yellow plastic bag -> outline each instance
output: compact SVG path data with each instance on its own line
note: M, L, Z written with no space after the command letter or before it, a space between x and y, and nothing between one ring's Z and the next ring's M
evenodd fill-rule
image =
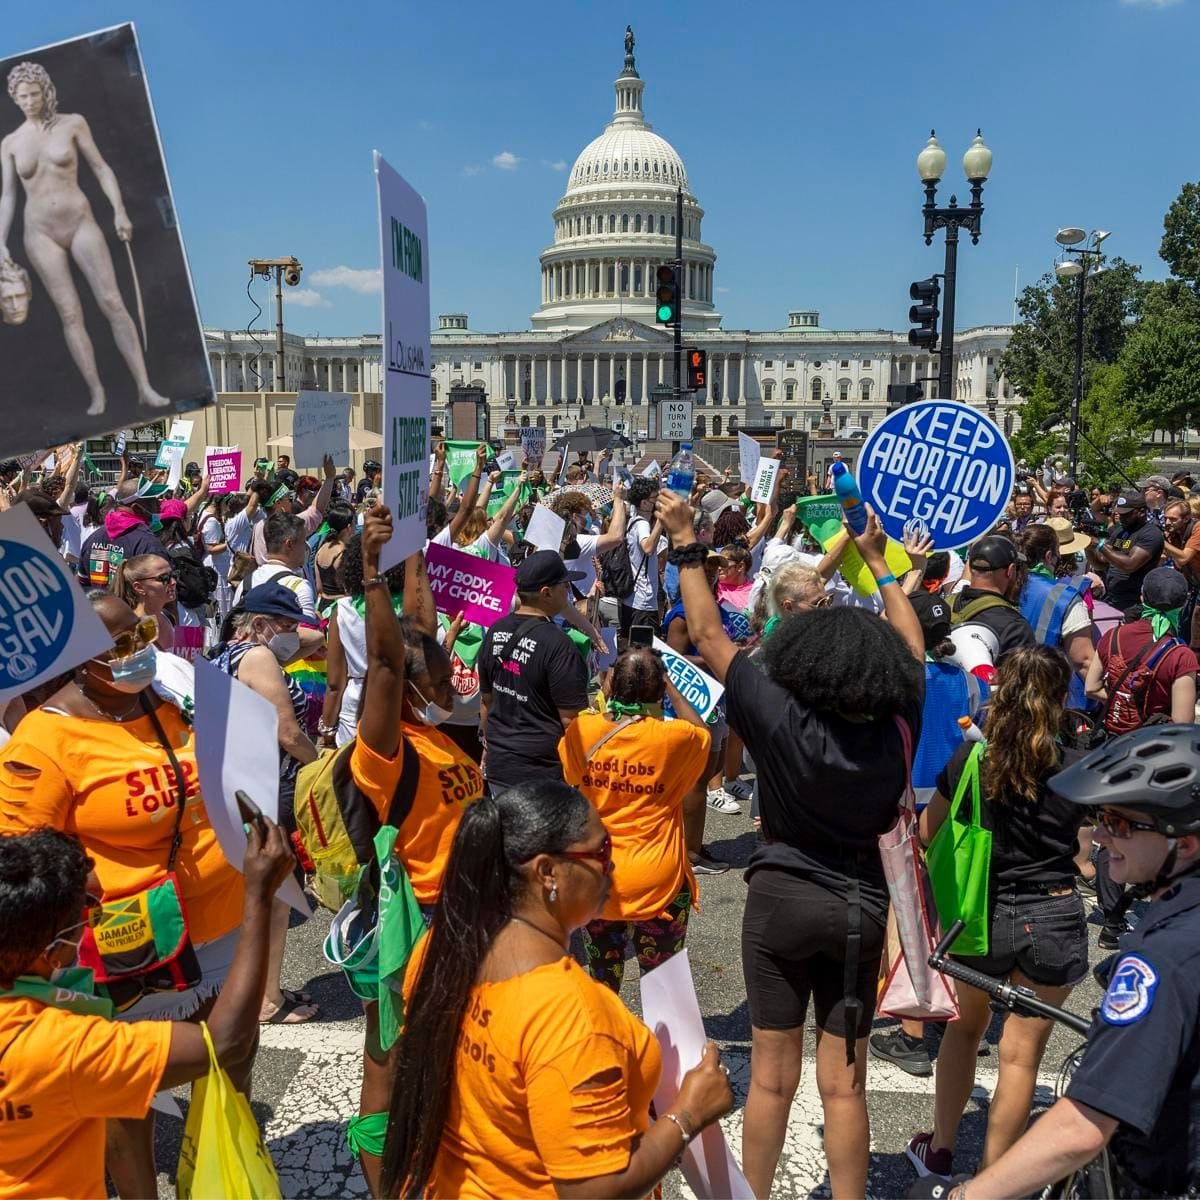
M272 1160L263 1142L246 1097L236 1089L228 1075L219 1065L207 1026L202 1022L201 1027L209 1055L209 1073L195 1082L183 1137L177 1176L177 1192L180 1200L281 1200L281 1190Z

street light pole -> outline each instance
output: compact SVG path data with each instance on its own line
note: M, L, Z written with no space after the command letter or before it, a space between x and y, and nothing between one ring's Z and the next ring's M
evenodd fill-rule
M682 242L683 238L683 204L682 187L677 188L675 224L676 228L675 249L675 258L679 284L678 295L678 306L673 330L674 376L673 398L677 401L682 397L682 314L686 285L686 273L683 260Z

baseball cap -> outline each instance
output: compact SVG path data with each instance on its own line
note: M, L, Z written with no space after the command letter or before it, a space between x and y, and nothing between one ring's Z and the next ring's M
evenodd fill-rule
M1121 492L1113 504L1113 511L1119 514L1135 510L1143 510L1147 507L1145 499L1140 490L1127 489Z
M925 592L918 592L909 599L921 625L926 649L931 649L950 637L951 627L951 613L948 605L942 597Z
M1045 522L1049 528L1053 529L1058 540L1058 547L1060 554L1073 554L1080 553L1093 543L1089 536L1077 532L1068 519L1061 517L1052 517Z
M259 615L272 616L299 622L305 619L304 612L295 594L273 580L256 586L246 592L239 606L243 612Z
M1145 477L1137 482L1137 488L1142 489L1153 486L1165 491L1171 486L1171 481L1164 475L1160 474L1153 474Z
M162 520L185 519L187 515L187 506L184 501L176 499L169 499L161 502L159 508L159 515Z
M704 513L714 520L724 511L729 508L737 505L738 501L717 489L708 491L701 499L700 506Z
M1009 538L998 535L988 535L981 539L971 547L968 557L971 568L987 571L1004 569L1018 562L1019 554L1015 545Z
M1141 593L1144 604L1163 612L1182 607L1187 598L1188 590L1187 583L1181 571L1171 567L1159 567L1148 572L1143 581Z
M545 587L552 587L568 581L577 581L585 578L585 572L569 571L561 557L555 550L538 550L526 557L517 568L515 580L518 592L527 593L536 592Z
M198 462L192 461L194 462L189 462L185 468L184 473L187 476L198 476L203 474Z

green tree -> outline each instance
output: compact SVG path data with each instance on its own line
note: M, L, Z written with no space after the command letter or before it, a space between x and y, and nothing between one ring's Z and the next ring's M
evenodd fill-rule
M1173 439L1181 430L1196 423L1198 408L1195 389L1200 365L1200 326L1182 310L1167 310L1144 317L1131 332L1121 356L1126 399L1132 421L1149 428L1167 430Z
M1088 436L1079 438L1078 451L1081 478L1119 483L1119 478L1113 468L1113 463L1134 480L1152 470L1152 459L1141 456L1141 446L1152 427L1132 422L1124 371L1120 364L1096 366L1092 373L1091 384L1083 401L1081 413L1083 431Z
M1053 415L1062 416L1062 408L1056 401L1043 372L1039 372L1032 389L1024 394L1025 398L1018 410L1020 418L1020 429L1008 438L1016 461L1024 460L1033 469L1040 465L1044 458L1057 450L1062 441L1061 434L1054 432L1041 432L1041 424Z
M1160 246L1160 256L1178 278L1186 281L1194 288L1200 288L1200 183L1184 183L1179 195L1164 216L1164 234Z

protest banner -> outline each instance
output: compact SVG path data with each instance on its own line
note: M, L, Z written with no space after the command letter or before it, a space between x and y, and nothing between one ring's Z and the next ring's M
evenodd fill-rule
M1015 469L1011 450L999 427L988 416L966 404L940 400L932 400L901 407L878 424L864 443L857 465L857 481L865 501L873 506L889 536L899 540L908 527L932 536L934 549L950 549L965 546L987 533L1003 513L1011 494Z
M755 472L749 495L751 500L758 503L770 503L774 489L776 479L780 465L779 459L760 459Z
M501 480L493 489L490 495L487 508L488 516L493 518L503 505L515 487L520 486L521 490L521 495L517 503L518 510L532 498L533 490L528 482L518 485L518 481L522 472L518 470L504 470Z
M446 440L444 444L446 449L446 472L449 479L460 492L464 489L471 474L475 471L478 462L477 451L481 443L477 441L459 440Z
M545 428L527 427L520 430L521 445L528 459L537 461L541 460L545 453L546 439L546 433Z
M173 421L167 437L161 442L154 466L160 469L169 469L175 457L181 461L190 441L194 421L178 418Z
M1 203L16 219L5 232L12 265L4 268L0 305L0 359L6 368L3 413L6 452L10 455L98 436L167 411L183 412L215 401L209 360L134 26L126 25L3 58L0 68L12 98L21 82L34 85L41 110L29 118L10 101L0 107L0 138L5 138L10 162L21 161L21 171L5 171ZM75 248L52 254L29 252L32 233L52 227L56 246ZM104 278L116 279L117 296L96 287Z
M738 435L739 457L739 476L742 482L748 485L752 484L756 475L759 461L761 457L761 449L757 441L739 430Z
M0 704L112 647L112 639L58 552L26 504L21 503L0 514Z
M686 948L640 976L642 1018L659 1043L663 1065L654 1098L657 1113L669 1112L677 1099L683 1076L701 1061L708 1040L697 998ZM680 1167L689 1186L700 1200L752 1200L754 1195L727 1144L721 1124L713 1122L685 1148Z
M208 446L205 453L206 471L209 478L209 493L213 495L229 494L240 490L242 452L236 447L218 447Z
M453 617L461 612L468 621L487 627L509 613L515 591L515 569L453 548L430 543L425 552L427 575L437 611Z
M824 551L828 552L843 533L843 510L837 496L827 495L800 498L795 504L799 518ZM879 591L873 575L855 546L852 542L843 553L838 569L844 580L860 595L869 596ZM885 548L884 556L890 570L899 580L911 569L912 563L901 544L889 538Z
M707 720L724 694L724 687L714 678L671 649L667 643L655 637L652 646L662 657L664 666L671 681L680 693L703 719Z
M426 207L418 193L376 152L374 156L380 218L384 340L384 460L382 500L392 511L393 535L380 557L380 568L386 570L423 547L427 538L426 513L429 485L430 422L431 416L430 375L431 367L428 241Z
M292 426L292 463L299 468L320 468L327 454L337 467L349 463L349 429L351 398L349 394L307 390L298 393Z
M247 839L234 793L242 789L269 819L279 822L278 715L275 705L200 656L193 661L195 686L195 754L201 789L208 819L227 862L241 872ZM312 911L296 879L290 873L278 890L278 897L306 916Z
M536 505L525 532L525 540L539 549L550 549L559 552L566 521L543 502Z

